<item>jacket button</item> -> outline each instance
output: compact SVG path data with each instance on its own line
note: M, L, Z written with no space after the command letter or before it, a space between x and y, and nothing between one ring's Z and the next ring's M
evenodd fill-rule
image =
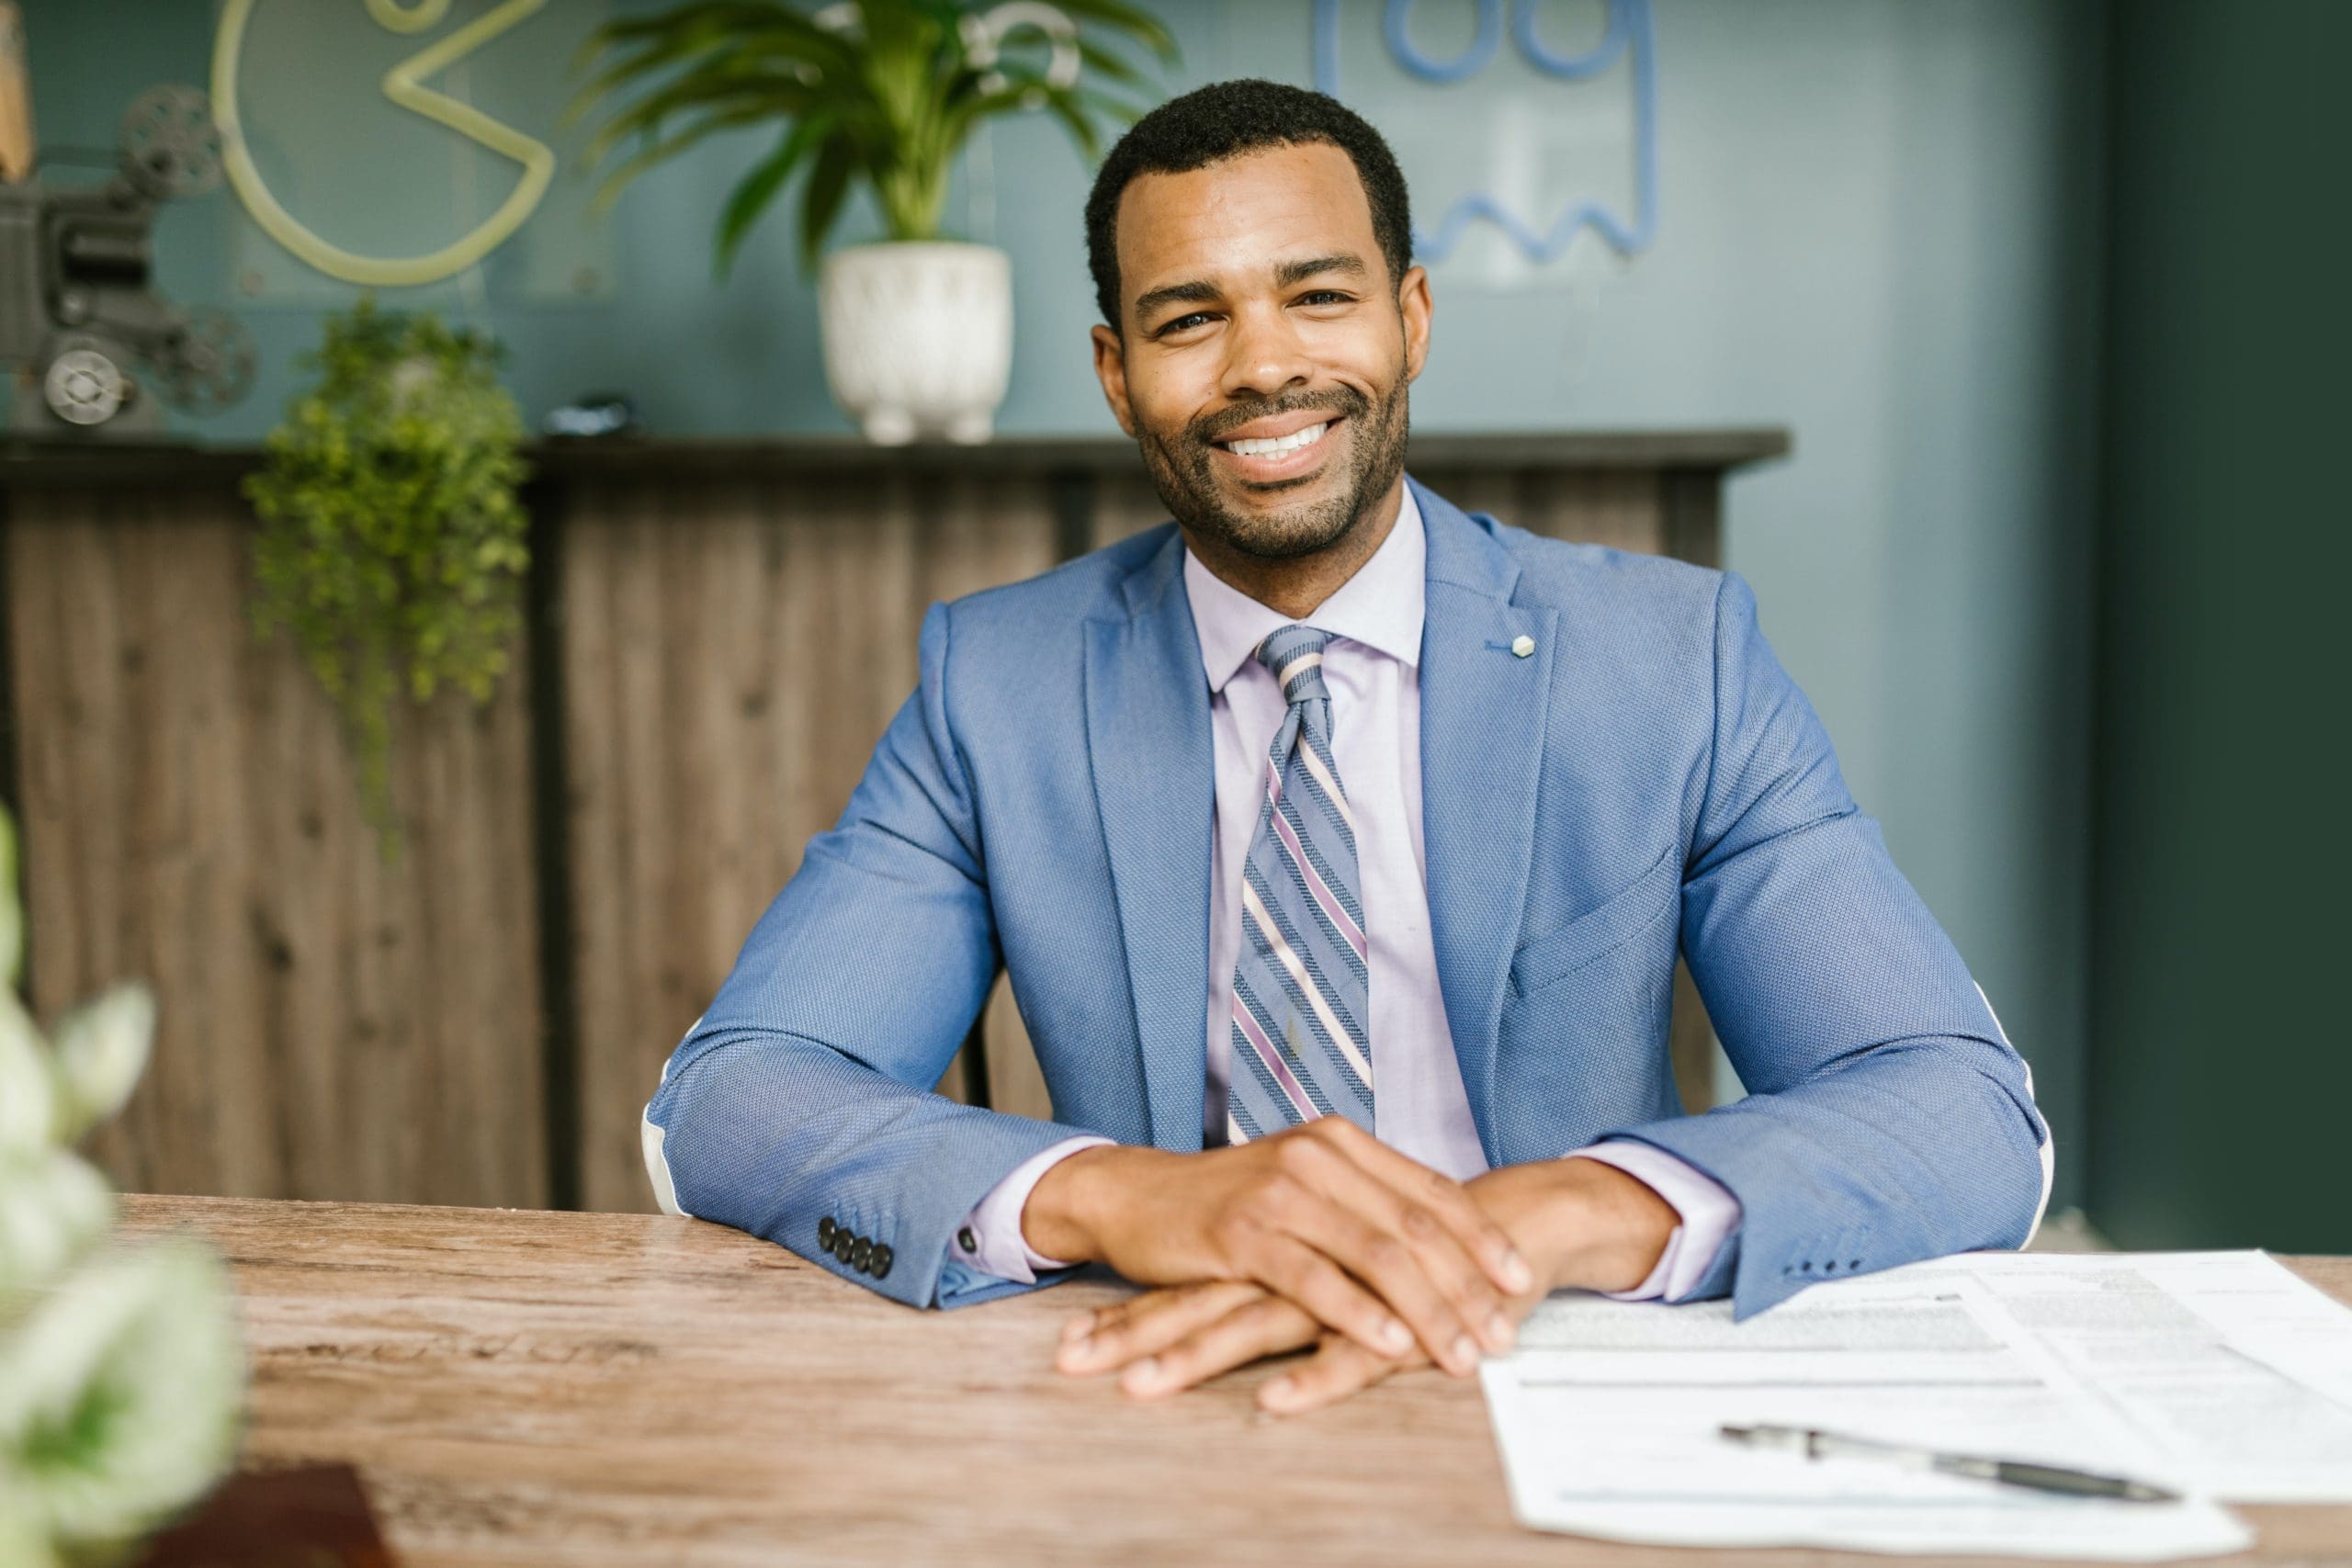
M833 1218L829 1215L820 1219L818 1225L818 1237L820 1249L830 1251L831 1247L836 1229L836 1224Z
M956 1241L961 1249L967 1253L977 1252L977 1240L971 1228L967 1225L960 1228L956 1234Z
M846 1227L837 1228L831 1251L836 1258L843 1262L847 1262L854 1242L854 1238Z
M872 1277L878 1280L888 1274L892 1258L892 1249L886 1244L878 1244L874 1247L869 1272Z
M863 1272L867 1269L872 1255L872 1244L867 1238L858 1237L854 1244L849 1261L853 1267Z

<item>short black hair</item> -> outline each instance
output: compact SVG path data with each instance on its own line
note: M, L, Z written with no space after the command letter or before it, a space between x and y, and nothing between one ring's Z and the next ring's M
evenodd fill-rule
M1388 144L1365 119L1327 95L1264 79L1242 78L1210 84L1166 102L1139 119L1110 151L1096 176L1085 209L1089 259L1101 314L1115 333L1123 329L1115 232L1118 206L1126 186L1142 174L1191 172L1238 155L1272 147L1319 142L1334 144L1350 156L1367 197L1374 232L1395 286L1411 265L1412 235L1407 185Z

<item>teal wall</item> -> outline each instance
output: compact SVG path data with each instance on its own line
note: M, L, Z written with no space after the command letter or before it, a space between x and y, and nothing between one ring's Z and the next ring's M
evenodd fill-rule
M2352 8L2335 0L2233 0L2228 6L2135 0L2116 11L2107 503L2101 549L2100 702L2090 1191L2099 1221L2130 1246L2261 1245L2287 1251L2352 1252L2345 1109L2352 1103L2352 1036L2330 976L2342 975L2351 872L2344 831L2344 586L2352 562L2344 465L2346 364L2352 364L2352 219L2345 197L2352 107L2340 77L2352 51Z
M1534 268L1482 236L1435 269L1436 346L1414 407L1420 430L1788 424L1797 456L1732 486L1728 554L1759 592L1768 632L1827 721L1855 791L1977 973L2035 1073L2059 1136L2061 1202L2080 1194L2087 961L2090 592L2104 8L2086 0L1656 0L1661 201L1656 244L1628 264L1584 237L1564 260ZM823 388L812 296L780 222L758 232L726 285L711 282L707 235L728 186L764 143L750 137L677 164L631 192L602 230L580 220L577 184L466 285L416 292L489 325L514 348L512 381L531 416L583 390L627 389L658 432L846 431ZM1372 0L1345 0L1347 95L1394 138L1426 214L1476 181L1547 199L1577 189L1629 196L1628 90L1623 72L1570 89L1504 62L1476 85L1427 86L1385 64ZM1019 350L1001 428L1014 433L1113 433L1085 360L1090 310L1080 219L1088 170L1056 127L1024 119L989 134L984 188L964 180L950 218L1014 254ZM321 149L415 134L366 87L387 45L293 46L283 35L245 109L265 169L299 186L305 217L330 235L409 227L435 243L463 225L453 165L381 155L338 175ZM30 0L28 20L41 131L50 141L109 141L119 107L149 81L205 79L208 8L137 0ZM250 441L276 416L322 304L348 295L276 261L224 195L169 214L160 231L163 283L178 298L232 307L253 325L266 360L258 395L201 433ZM1186 51L1176 85L1241 73L1310 79L1307 0L1161 0ZM594 0L552 0L540 42L487 49L469 67L472 96L487 108L548 102L555 46L607 8ZM1598 36L1598 0L1548 0L1544 31L1563 51ZM1467 4L1427 0L1414 31L1433 55L1468 38ZM474 211L504 194L497 165L472 169ZM262 0L257 26L295 26L288 0Z

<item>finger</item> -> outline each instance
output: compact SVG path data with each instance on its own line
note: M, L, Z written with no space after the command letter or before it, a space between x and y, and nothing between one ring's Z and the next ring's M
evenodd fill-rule
M1123 1328L1190 1299L1192 1295L1215 1284L1234 1282L1196 1280L1143 1290L1105 1305L1076 1314L1064 1322L1058 1337L1062 1345L1100 1333Z
M1469 1325L1426 1271L1414 1248L1399 1236L1378 1228L1329 1194L1317 1193L1312 1200L1292 1203L1283 1217L1287 1231L1340 1266L1374 1291L1404 1323L1432 1359L1461 1376L1475 1371L1480 1349ZM1326 1154L1323 1157L1344 1165L1342 1156Z
M1134 1397L1156 1397L1173 1393L1261 1358L1315 1345L1326 1331L1321 1324L1295 1302L1261 1291L1256 1297L1182 1337L1157 1354L1131 1362L1121 1375L1122 1389Z
M1407 1201L1427 1209L1480 1265L1490 1281L1513 1297L1532 1289L1533 1273L1505 1231L1494 1222L1461 1183L1407 1156L1343 1117L1327 1115L1304 1125Z
M1322 1189L1381 1232L1397 1238L1409 1251L1419 1273L1452 1309L1452 1316L1435 1326L1447 1337L1442 1341L1430 1337L1429 1324L1396 1296L1388 1296L1442 1365L1462 1376L1474 1370L1480 1348L1498 1353L1509 1349L1515 1339L1515 1320L1477 1260L1435 1210L1408 1199L1357 1164L1345 1151L1315 1142L1302 1144L1293 1162L1302 1181ZM1453 1344L1466 1330L1476 1342L1464 1348ZM1368 1279L1388 1295L1384 1282ZM1338 1259L1351 1268L1350 1258Z
M1301 1305L1320 1322L1356 1341L1371 1353L1392 1359L1410 1352L1416 1344L1413 1333L1380 1299L1350 1276L1323 1253L1287 1234L1271 1232L1250 1250L1247 1260L1251 1276Z
M1057 1366L1067 1374L1084 1375L1114 1370L1139 1357L1148 1356L1264 1293L1263 1287L1250 1281L1209 1281L1148 1292L1067 1323L1056 1353Z
M1477 1261L1489 1279L1503 1291L1515 1296L1533 1288L1532 1271L1504 1229L1494 1222L1463 1184L1418 1162L1381 1142L1342 1116L1320 1117L1306 1124L1323 1141L1396 1192L1401 1200L1427 1209Z
M1057 1354L1057 1359L1063 1349L1095 1334L1114 1328L1128 1322L1135 1303L1159 1292L1146 1292L1141 1294L1080 1314L1065 1321L1059 1333Z
M1278 1415L1301 1414L1336 1403L1419 1362L1416 1360L1396 1361L1371 1355L1351 1341L1337 1336L1326 1336L1316 1353L1301 1364L1262 1384L1258 1394L1259 1407Z

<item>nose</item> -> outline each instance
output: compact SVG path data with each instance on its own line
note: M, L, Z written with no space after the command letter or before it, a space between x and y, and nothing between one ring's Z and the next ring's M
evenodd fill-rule
M1301 339L1279 305L1250 305L1236 311L1228 339L1228 350L1220 389L1229 400L1272 399L1289 389L1312 385L1316 367L1306 354Z

